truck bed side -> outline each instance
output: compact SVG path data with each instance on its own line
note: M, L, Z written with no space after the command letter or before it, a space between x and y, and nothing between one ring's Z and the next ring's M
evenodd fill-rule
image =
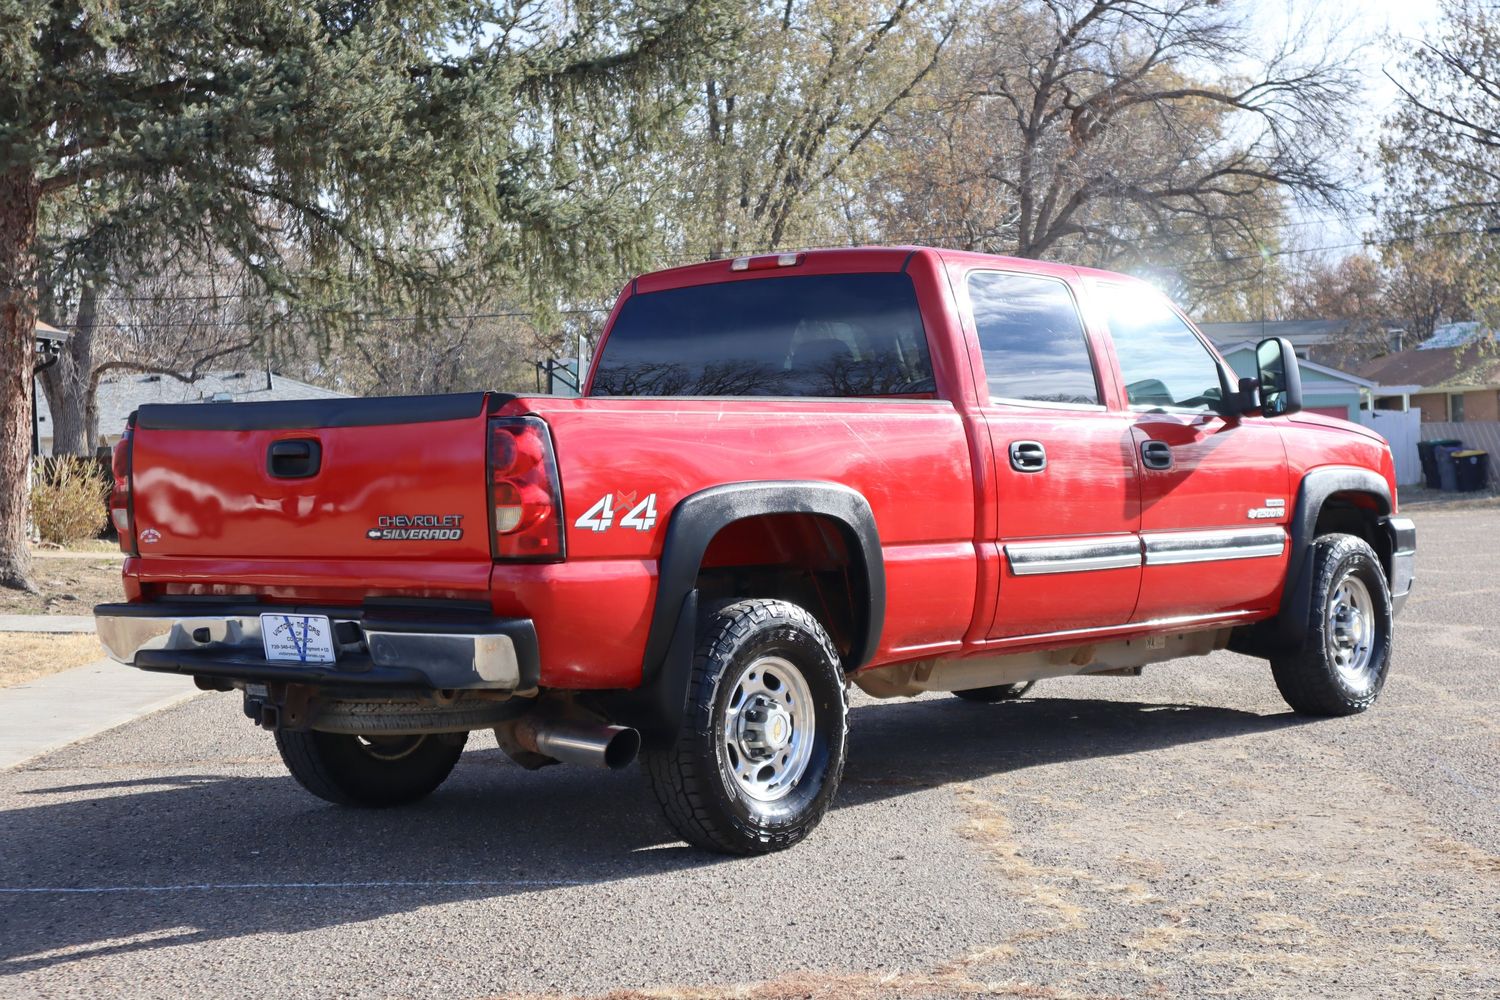
M847 485L869 500L884 557L887 625L872 663L956 646L974 617L977 561L974 537L974 491L968 444L959 414L942 400L718 399L527 399L516 400L511 409L542 415L554 436L564 497L567 561L543 565L495 564L491 582L496 613L531 616L537 623L544 687L630 687L638 683L654 602L657 570L669 515L682 499L703 489L743 481L816 481ZM728 531L704 561L771 564L793 555L759 550L764 538L736 538ZM622 525L621 520L651 496L658 515L650 527ZM579 526L578 521L609 496L610 527Z

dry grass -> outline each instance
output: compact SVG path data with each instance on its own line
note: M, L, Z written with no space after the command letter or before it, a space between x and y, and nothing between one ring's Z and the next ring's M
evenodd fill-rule
M101 556L38 558L33 560L33 578L42 592L33 595L0 587L0 614L47 614L90 615L95 604L124 601L121 579L121 562Z
M43 676L91 663L103 658L104 654L95 636L91 634L61 634L0 632L0 688L27 682Z
M90 459L64 457L36 461L30 500L31 518L43 542L63 545L95 538L106 525L110 484L102 478L98 464Z
M89 538L70 542L65 546L49 543L44 543L33 548L33 556L43 558L69 558L79 556L108 555L121 561L125 555L119 548L119 544L114 538Z

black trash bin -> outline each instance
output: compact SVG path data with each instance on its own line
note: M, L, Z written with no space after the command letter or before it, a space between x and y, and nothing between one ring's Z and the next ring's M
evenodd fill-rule
M1436 457L1436 450L1437 446L1462 447L1462 441L1455 439L1432 439L1418 442L1417 446L1425 484L1430 489L1441 489L1440 472Z
M1457 463L1453 457L1455 453L1463 450L1462 446L1456 447L1444 445L1434 445L1435 460L1438 468L1440 488L1445 491L1454 491L1458 490L1457 479Z
M1488 484L1488 466L1489 456L1487 452L1480 450L1467 450L1454 453L1452 457L1455 467L1457 491L1478 491L1486 488Z

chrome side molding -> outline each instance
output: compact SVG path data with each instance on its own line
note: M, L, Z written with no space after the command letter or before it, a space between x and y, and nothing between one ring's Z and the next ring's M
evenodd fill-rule
M1146 565L1166 565L1281 556L1285 549L1288 537L1283 527L1277 526L1266 528L1247 528L1220 530L1163 532L1142 535Z
M1139 567L1142 559L1140 541L1135 535L1110 537L1097 537L1074 541L1007 543L1004 548L1013 573L1019 576Z
M1064 573L1178 564L1281 556L1287 547L1287 535L1283 526L1160 532L1141 535L1100 536L1071 540L1005 543L1004 551L1012 573L1017 576Z

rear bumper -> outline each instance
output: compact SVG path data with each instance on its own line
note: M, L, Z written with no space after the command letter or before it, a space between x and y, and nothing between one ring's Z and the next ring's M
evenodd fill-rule
M1400 612L1410 593L1415 578L1416 532L1415 522L1408 518L1392 516L1384 519L1384 526L1390 537L1391 545L1391 563L1388 583L1393 614Z
M97 634L111 658L142 670L258 682L282 682L340 687L526 691L538 685L539 659L535 630L530 619L496 618L473 612L403 608L293 607L207 603L135 603L101 605L95 608ZM268 611L328 615L338 637L335 663L301 664L265 660L258 615Z

